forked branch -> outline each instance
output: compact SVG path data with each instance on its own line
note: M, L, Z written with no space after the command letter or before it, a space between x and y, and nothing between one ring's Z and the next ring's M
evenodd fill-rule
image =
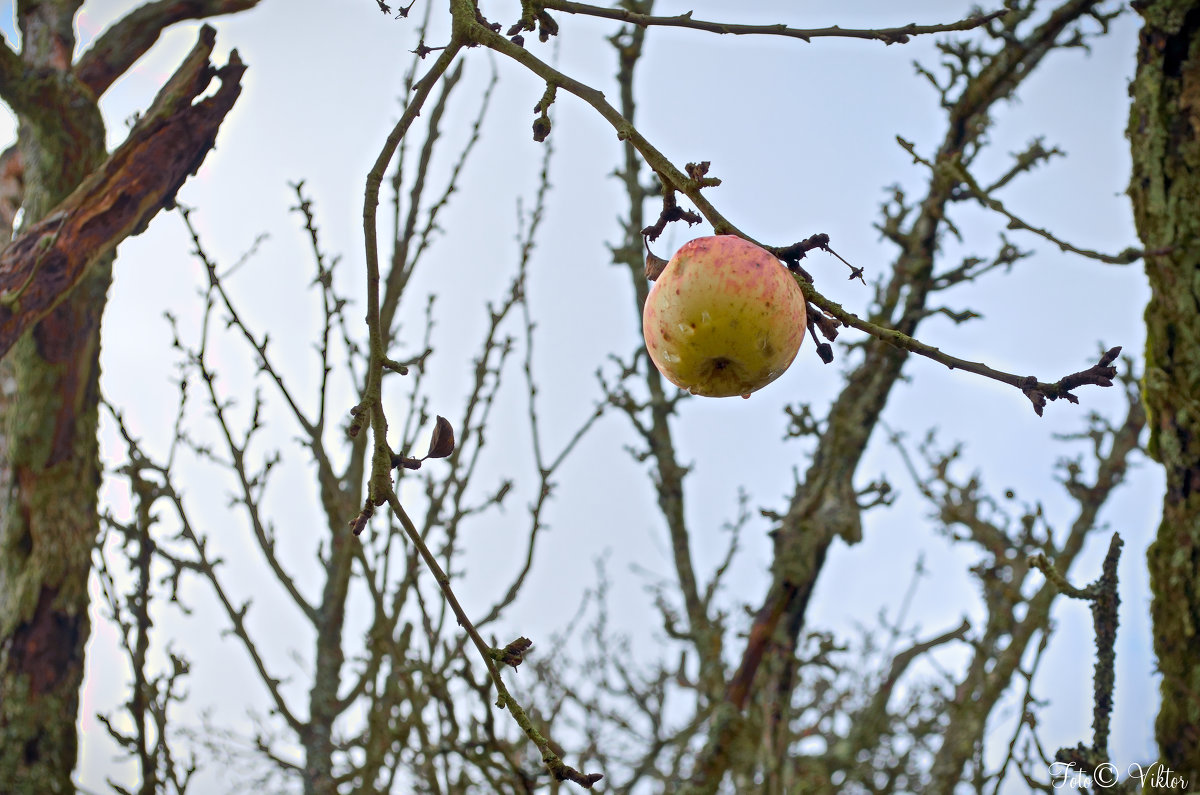
M245 68L236 51L230 53L228 65L216 69L209 60L215 43L215 31L207 25L200 30L199 41L121 145L107 160L58 206L0 253L0 356L7 352L23 331L41 319L84 275L90 266L130 236L141 232L161 208L172 206L176 193L188 176L195 172L213 147L219 127L241 92L240 80ZM222 83L213 95L197 101L215 76Z
M257 5L260 0L158 0L139 6L108 28L79 59L73 71L77 79L84 83L96 96L100 96L153 46L167 28L181 21L192 19L201 19L244 11Z
M663 183L664 215L674 206L674 192L682 193L689 199L718 234L734 234L781 255L785 252L803 255L796 249L827 248L828 238L819 235L785 248L765 246L740 230L725 218L700 192L715 182L708 174L708 163L689 166L687 174L675 166L606 101L602 93L571 78L542 61L525 49L480 24L475 24L471 35L482 44L514 59L545 80L584 100L614 127L619 139L630 141ZM972 362L948 355L897 330L877 325L862 319L821 295L807 278L797 278L809 303L844 325L856 328L897 347L933 359L953 369L960 369L1018 387L1030 400L1039 416L1048 400L1064 399L1073 403L1079 402L1071 390L1086 384L1109 386L1117 371L1110 366L1120 349L1111 350L1097 365L1052 383L1042 382L1032 376L1021 376L997 370L979 362ZM818 348L823 360L830 361L828 346ZM807 245L821 237L826 245ZM827 319L821 330L832 329L833 325ZM680 219L693 222L692 218L680 215ZM852 267L852 279L858 272Z
M1004 15L1006 10L974 15L963 20L944 24L919 25L912 23L901 27L873 29L848 29L837 26L808 29L795 28L780 24L757 25L716 22L694 19L691 11L671 16L656 16L618 8L607 8L566 0L545 0L538 4L544 9L608 19L643 27L676 27L721 34L744 35L769 35L795 38L808 42L815 38L833 37L878 40L886 44L907 43L911 36L971 30L982 26Z
M1112 386L1117 370L1113 363L1121 351L1120 345L1110 349L1103 354L1096 364L1084 370L1073 373L1051 383L1041 382L1034 376L1022 376L997 370L981 362L973 362L947 354L900 331L877 325L843 309L841 305L826 298L817 291L810 282L798 276L797 281L809 302L843 325L861 330L895 347L923 356L953 369L959 369L979 375L1019 388L1031 402L1036 413L1041 417L1047 401L1063 399L1071 403L1079 403L1072 390L1085 385Z

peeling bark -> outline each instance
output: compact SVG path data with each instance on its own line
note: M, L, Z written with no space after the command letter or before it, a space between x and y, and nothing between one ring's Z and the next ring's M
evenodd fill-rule
M215 42L215 30L205 26L199 42L124 143L72 193L40 221L23 233L0 256L0 355L5 354L22 332L40 318L83 277L90 265L113 250L126 237L141 232L160 209L172 206L176 192L189 175L193 175L214 143L218 128L240 93L240 78L245 68L234 51L227 66L215 70L208 60ZM222 81L216 94L192 105L215 75Z
M95 92L70 71L78 0L44 0L19 6L23 50L20 56L0 42L0 95L18 114L18 145L0 157L0 220L9 232L18 204L24 212L26 229L0 255L0 459L0 738L0 781L7 792L73 793L71 778L77 755L76 723L89 623L87 586L98 528L97 493L101 475L97 441L100 329L116 244L141 230L158 211L172 202L179 187L212 147L218 127L238 95L243 66L233 53L227 66L217 70L208 62L216 34L205 26L196 46L121 147L106 159L104 129ZM222 83L212 96L196 102L216 76Z

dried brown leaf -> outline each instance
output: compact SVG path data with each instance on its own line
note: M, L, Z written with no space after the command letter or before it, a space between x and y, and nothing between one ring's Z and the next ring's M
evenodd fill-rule
M434 430L431 438L429 451L425 458L445 458L452 454L455 448L455 438L453 428L448 420L441 416L437 416Z
M648 251L645 264L645 275L648 280L653 281L659 277L665 269L669 261L662 258Z

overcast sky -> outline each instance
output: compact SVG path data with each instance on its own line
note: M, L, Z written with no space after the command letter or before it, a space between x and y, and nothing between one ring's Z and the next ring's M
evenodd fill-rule
M937 98L911 64L935 61L930 39L888 47L871 41L722 38L696 31L653 30L640 71L639 130L675 163L709 160L722 185L708 196L736 224L760 240L783 245L825 231L838 252L873 277L885 272L893 253L873 228L890 184L921 188L927 175L894 141L900 134L928 155L942 135ZM313 274L288 181L307 180L327 250L344 255L341 277L347 290L361 290L363 178L395 120L415 23L383 17L372 0L264 0L257 10L217 21L219 62L235 47L248 65L243 94L200 172L180 192L214 255L228 266L263 232L270 237L231 284L252 322L270 334L298 384L314 378L310 340L319 316L305 289ZM549 449L557 449L599 398L593 374L612 351L627 357L641 339L626 273L608 264L624 202L614 178L620 146L605 121L561 91L554 112L551 205L533 264L530 301L541 335L535 358ZM462 140L492 69L500 75L493 108L429 269L421 274L401 320L416 333L425 293L439 294L438 354L429 372L438 413L457 416L487 301L501 297L515 266L517 199L531 202L543 147L530 139L531 109L545 88L539 81L481 50L466 52L466 83L444 122L448 141ZM1052 54L1011 104L1001 106L980 174L999 174L1011 154L1038 135L1069 153L1004 190L1009 208L1082 247L1114 252L1137 243L1124 191L1130 166L1124 131L1137 21L1127 13L1093 49ZM1015 242L1038 253L1013 271L952 293L952 309L973 308L985 317L962 327L934 318L922 327L921 338L955 355L1050 380L1092 364L1102 343L1140 356L1145 288L1139 266L1107 267L1062 253L1031 236L1012 233ZM645 575L629 572L634 562L656 575L670 572L669 548L644 467L622 449L634 441L622 416L604 418L563 472L531 581L499 634L545 639L568 621L586 583L561 563L604 556L618 582L613 615L634 638L652 638ZM1054 440L1054 434L1079 430L1088 411L1119 412L1120 394L1084 388L1081 406L1052 404L1039 420L1019 391L915 359L885 412L886 422L917 440L936 424L943 442L964 441L965 459L997 493L1012 487L1027 504L1041 502L1060 529L1072 518L1052 470L1058 457L1083 451ZM826 402L840 386L839 366L823 366L807 344L789 372L750 400L687 400L676 424L682 460L694 467L687 486L698 568L708 572L723 554L721 522L734 518L738 489L748 492L751 510L784 506L803 449L782 442L787 402ZM895 455L879 440L858 471L861 484L885 472L902 495L895 508L868 515L866 541L853 549L836 543L819 584L810 623L846 632L895 607L920 556L929 572L915 596L911 620L928 636L980 614L967 554L935 535ZM174 413L174 357L162 313L168 308L194 329L202 277L178 215L162 214L142 236L122 244L105 323L102 386L140 434L162 451ZM1143 461L1103 516L1126 539L1112 753L1119 765L1151 758L1155 695L1143 555L1155 529L1162 478ZM874 27L949 21L967 14L967 2L664 2L655 10L753 22ZM1042 714L1045 746L1071 745L1090 736L1091 623L1086 605L1060 600L1056 614L1059 630L1035 692L1054 701ZM202 621L164 612L162 631L192 637L191 722L207 706L228 722L244 721L245 704L264 706L241 648L214 627L202 589L194 590ZM90 653L79 782L101 792L115 752L92 713L112 709L122 696L111 628L97 621ZM113 146L195 40L196 25L178 26L106 95L103 104ZM615 98L610 24L562 17L558 66ZM462 592L469 611L494 599L479 575L524 525L528 490L471 543ZM729 603L760 601L769 554L766 520L756 520L726 593ZM270 496L281 526L302 531L316 505L301 465ZM819 288L854 312L866 309L870 291L845 280L844 266L826 256L808 262ZM993 253L1000 224L978 212L963 216L964 242L947 245L947 257ZM82 44L136 4L127 0L91 0L78 18ZM255 608L306 659L310 638L288 635L288 614L263 595ZM250 360L233 344L220 351L230 389L252 377ZM497 407L500 427L524 421L518 377ZM215 478L187 484L196 501L223 504L228 486ZM1107 541L1099 542L1076 564L1076 582L1094 578ZM673 229L657 246L661 256L709 229ZM488 2L484 12L510 21L516 2ZM300 544L293 555L302 570L312 548ZM220 542L236 556L240 544L232 531ZM430 45L444 40L443 24L429 34ZM4 34L14 40L10 3ZM105 449L120 453L109 428ZM489 462L498 480L504 459ZM105 492L120 510L119 489ZM294 435L280 419L280 439Z

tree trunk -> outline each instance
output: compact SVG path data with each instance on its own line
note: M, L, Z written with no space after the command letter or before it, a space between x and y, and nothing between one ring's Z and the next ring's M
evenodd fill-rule
M17 792L74 792L70 777L77 759L76 717L83 674L84 648L90 631L87 589L91 552L98 532L97 491L100 479L97 438L100 318L110 277L111 260L94 266L69 296L18 340L8 355L9 372L0 387L5 491L0 496L0 731L0 779ZM24 62L51 71L58 89L41 106L18 111L20 156L24 166L24 226L31 226L67 195L103 160L104 126L95 98L69 72L75 44L73 23L79 0L22 4L19 13Z
M70 778L77 758L76 723L89 623L88 579L98 530L97 491L101 477L97 443L100 325L111 275L113 249L122 239L143 229L211 150L217 129L240 92L242 65L233 52L228 66L215 70L208 60L216 34L203 27L198 44L115 154L105 159L105 131L96 98L109 83L105 69L74 70L74 18L83 0L28 0L17 8L23 43L20 58L0 41L0 93L18 115L19 188L0 186L7 202L19 195L24 215L21 232L0 257L0 315L5 326L17 329L0 365L0 739L0 782L8 793L75 792ZM122 64L154 42L143 16L134 18L142 37L102 39L84 63ZM222 12L228 3L197 5L191 15ZM215 94L197 101L216 76L222 84ZM0 207L0 219L7 228L11 207ZM178 17L167 13L157 20L166 23Z
M1159 532L1147 555L1151 581L1154 646L1162 676L1160 712L1155 726L1162 764L1194 784L1200 781L1200 639L1200 34L1200 3L1195 0L1162 0L1134 4L1143 19L1129 128L1134 167L1130 189L1138 231L1146 251L1145 266L1152 292L1146 311L1147 343L1143 393L1151 429L1150 452L1165 468L1166 490Z

